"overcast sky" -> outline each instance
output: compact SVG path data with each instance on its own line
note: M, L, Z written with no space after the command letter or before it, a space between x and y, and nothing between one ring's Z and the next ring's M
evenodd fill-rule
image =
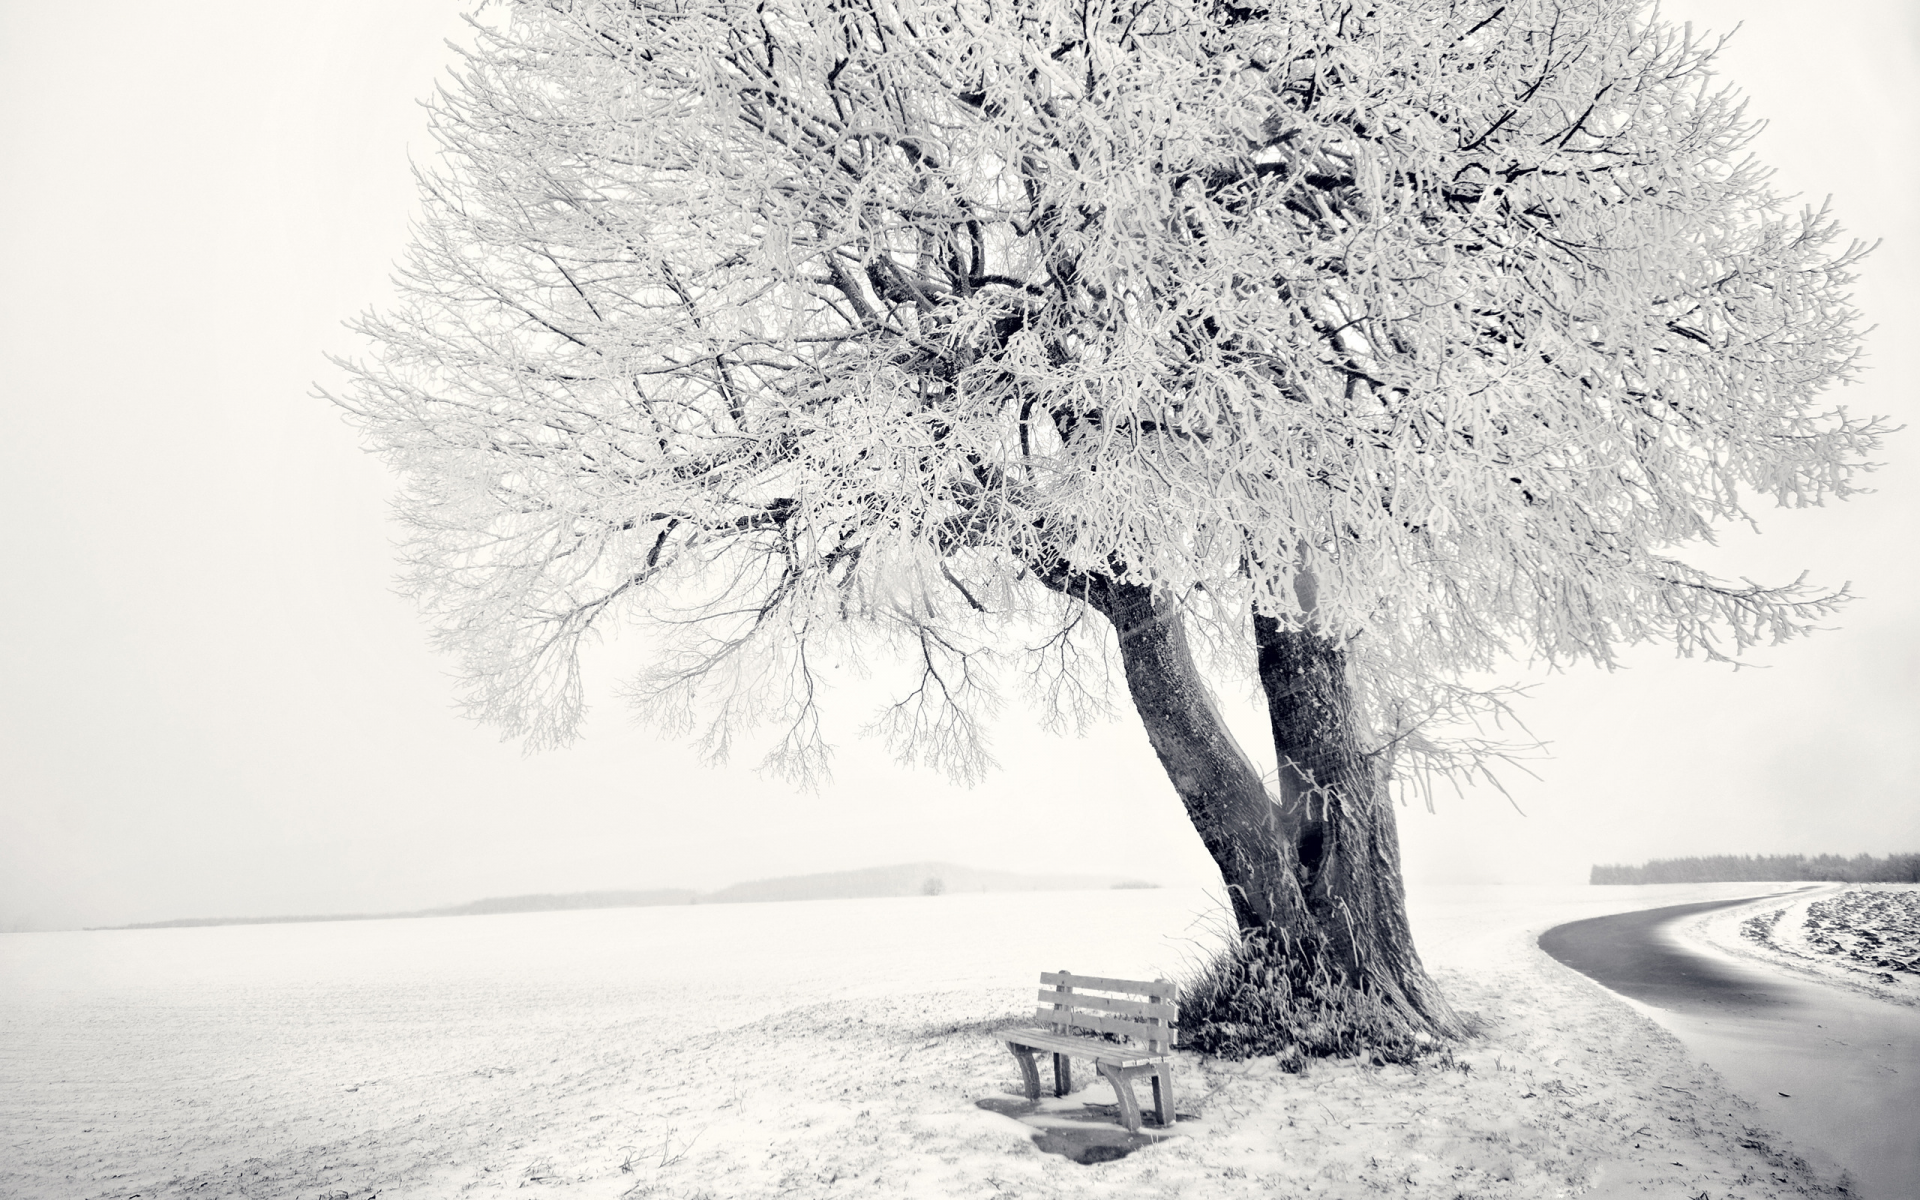
M0 623L0 929L37 929L191 916L394 910L521 892L722 884L762 876L939 858L985 868L1114 872L1172 883L1218 881L1135 719L1125 714L1082 741L1043 736L1017 711L1000 726L1001 769L971 791L900 767L856 736L869 702L843 698L836 778L817 794L800 793L739 763L716 770L634 728L616 702L602 702L579 746L531 757L454 714L446 663L427 650L425 626L392 588L391 480L313 387L339 382L322 351L357 352L339 321L384 300L414 202L408 161L432 156L420 108L462 30L458 6L438 0L346 0L300 7L235 0L65 5L0 4L0 271ZM1705 558L1726 574L1853 584L1862 597L1827 634L1754 656L1768 669L1736 673L1649 650L1612 676L1585 668L1545 681L1524 711L1553 756L1509 781L1515 805L1485 787L1400 814L1408 872L1415 882L1582 880L1590 863L1690 854L1920 850L1919 432L1892 438L1874 495L1832 508L1765 515L1763 537L1733 536ZM1721 32L1746 22L1722 62L1771 126L1756 146L1787 192L1833 201L1850 233L1883 241L1857 294L1874 333L1868 378L1839 398L1852 408L1915 422L1920 10L1908 0L1674 0L1666 13ZM622 648L593 663L595 694L609 697Z

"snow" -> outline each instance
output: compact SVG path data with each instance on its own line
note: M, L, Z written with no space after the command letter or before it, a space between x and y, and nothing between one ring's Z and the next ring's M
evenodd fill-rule
M1920 1006L1920 884L1830 884L1803 889L1753 908L1714 913L1688 924L1685 933L1731 955L1900 1004Z
M1521 1197L1667 1195L1760 1198L1825 1193L1821 1183L1668 1033L1534 946L1540 930L1579 917L1774 890L1764 885L1430 888L1411 897L1421 950L1458 1006L1484 1021L1485 1035L1416 1069L1317 1062L1302 1076L1181 1054L1176 1064L1177 1133L1117 1161L1086 1166L1034 1148L1032 1127L978 1105L1017 1097L1015 1064L991 1034L1030 1017L1039 970L1175 977L1213 944L1218 903L1190 889L1001 894L523 914L458 919L0 936L0 1194L28 1196L427 1197L1156 1197ZM1079 1103L1109 1103L1109 1087L1080 1070Z

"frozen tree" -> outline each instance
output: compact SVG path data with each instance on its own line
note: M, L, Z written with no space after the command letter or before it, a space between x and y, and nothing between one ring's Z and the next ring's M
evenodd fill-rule
M1457 681L1515 653L1608 664L1621 647L1656 639L1712 660L1804 632L1844 595L1720 581L1672 555L1763 500L1798 506L1849 495L1881 428L1819 403L1858 353L1846 288L1857 257L1824 214L1787 212L1744 149L1755 127L1710 76L1714 49L1628 0L1281 0L1244 7L1220 0L515 0L475 26L478 45L432 107L441 158L420 176L425 206L394 309L359 321L375 348L339 399L401 474L412 587L462 662L470 711L539 746L568 739L581 716L581 643L614 623L646 625L659 652L634 693L644 712L723 754L739 728L772 722L772 766L804 777L821 768L818 664L879 646L915 668L877 724L904 756L972 777L1002 686L1025 686L1068 723L1100 708L1112 665L1228 888L1252 979L1278 998L1357 996L1416 1034L1462 1028L1421 968L1405 920L1390 784L1484 764L1482 744L1436 737L1472 700ZM1265 777L1224 726L1207 678L1237 675L1264 694L1279 770ZM1273 1011L1228 995L1213 1016Z

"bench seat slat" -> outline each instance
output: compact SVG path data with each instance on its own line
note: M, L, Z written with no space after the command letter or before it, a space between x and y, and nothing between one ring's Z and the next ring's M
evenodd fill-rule
M1141 997L1159 996L1166 1000L1175 1000L1176 985L1170 982L1128 980L1078 975L1062 972L1042 972L1039 979L1042 984L1124 993Z
M1176 1006L1170 1003L1154 1003L1108 998L1076 991L1066 992L1055 989L1043 988L1038 990L1037 997L1043 1003L1068 1005L1077 1010L1090 1010L1137 1017L1156 1018L1165 1021L1173 1021L1176 1015Z
M1137 1047L1124 1046L1095 1039L1074 1037L1036 1029L1015 1029L998 1035L1006 1042L1035 1049L1091 1059L1120 1067L1147 1065L1167 1060L1170 1056L1165 1053L1156 1053Z

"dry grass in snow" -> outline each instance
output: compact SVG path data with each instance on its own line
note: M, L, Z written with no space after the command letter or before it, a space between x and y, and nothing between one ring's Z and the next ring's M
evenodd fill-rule
M1760 1198L1831 1194L1671 1037L1604 991L1540 954L1533 937L1565 919L1751 892L1752 884L1648 887L1435 889L1415 894L1416 936L1456 1003L1481 1017L1483 1037L1412 1069L1322 1061L1299 1075L1182 1055L1176 1066L1180 1134L1118 1161L1086 1166L1034 1149L1031 1128L976 1103L1017 1094L1014 1061L991 1035L1030 1014L1037 971L1062 968L1148 978L1178 971L1207 949L1216 907L1197 891L1148 891L928 897L291 926L0 937L0 1194L23 1197L382 1197L1062 1197L1529 1197L1658 1195ZM1095 1078L1075 1099L1106 1103L1111 1089Z

